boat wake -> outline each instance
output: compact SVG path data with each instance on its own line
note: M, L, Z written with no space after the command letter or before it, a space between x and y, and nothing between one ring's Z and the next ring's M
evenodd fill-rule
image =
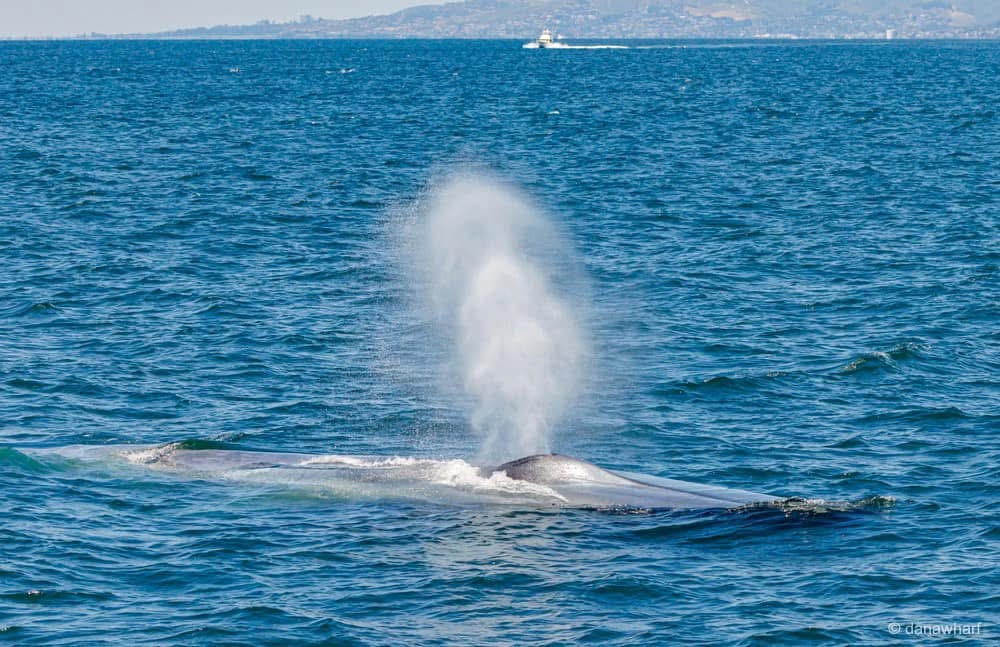
M573 45L562 43L558 43L540 48L537 44L533 43L527 43L522 46L525 49L548 49L571 50L605 50L609 49L614 50L631 49L631 46L608 44L582 45Z

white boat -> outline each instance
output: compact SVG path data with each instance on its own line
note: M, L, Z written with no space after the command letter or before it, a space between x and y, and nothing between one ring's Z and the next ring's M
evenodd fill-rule
M531 49L550 48L562 48L567 46L555 38L554 38L551 31L545 28L537 40L523 44L523 48Z

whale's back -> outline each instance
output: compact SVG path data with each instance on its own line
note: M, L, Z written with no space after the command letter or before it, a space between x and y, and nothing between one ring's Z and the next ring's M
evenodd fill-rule
M493 468L478 468L459 459L443 460L396 457L389 458L250 451L232 448L202 447L204 443L181 442L162 445L74 446L26 450L30 456L56 456L82 462L119 460L123 463L176 474L319 490L352 499L402 498L443 502L554 506L607 509L627 508L688 510L693 509L726 509L752 503L775 501L775 496L605 469L578 458L553 454L528 456Z
M509 478L528 481L550 487L561 495L572 505L587 507L632 507L662 509L696 509L731 508L752 503L761 503L777 500L773 496L735 489L700 484L640 474L607 470L581 459L555 454L529 456L500 465L492 472L504 472Z

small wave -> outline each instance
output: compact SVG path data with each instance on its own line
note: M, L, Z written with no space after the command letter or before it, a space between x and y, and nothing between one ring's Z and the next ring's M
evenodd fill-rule
M846 449L865 448L869 446L869 443L865 440L861 434L856 434L828 446L838 449Z
M26 147L22 147L15 155L15 159L22 161L30 161L39 159L44 155L36 150Z
M59 313L60 309L54 304L50 302L36 302L8 311L7 316L50 316Z
M266 412L270 413L291 414L291 415L300 414L298 415L317 413L321 414L327 412L330 408L328 405L318 402L298 401L296 402L279 403L265 409Z
M926 407L872 414L859 418L857 422L866 423L888 421L918 422L925 421L966 419L971 416L953 405L947 407Z
M920 356L920 351L925 347L916 343L906 343L897 345L886 351L874 351L866 353L856 358L840 368L840 373L858 373L875 372L885 370L896 370L898 362Z
M271 181L276 179L274 176L258 170L252 167L245 167L242 169L244 177L252 181L261 182Z
M100 601L113 599L115 595L111 592L64 590L46 590L33 589L25 591L2 593L0 599L5 599L13 602L30 603L50 603L54 601L74 601L95 600Z
M36 473L44 471L45 467L41 462L27 455L12 448L6 447L0 447L0 465L5 471L9 470L13 470L25 472Z
M44 389L50 385L36 380L18 378L14 378L7 381L5 384L11 388L23 391L38 391Z
M698 381L689 381L682 384L683 388L687 390L714 390L718 389L735 390L740 390L748 388L753 388L756 384L756 379L751 377L732 377L721 375Z
M737 391L756 390L764 385L789 375L788 371L773 370L759 375L751 375L733 376L719 375L699 380L688 380L675 384L683 392L712 391Z

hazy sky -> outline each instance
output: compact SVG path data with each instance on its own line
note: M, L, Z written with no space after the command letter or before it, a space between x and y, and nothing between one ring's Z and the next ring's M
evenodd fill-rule
M92 32L113 33L153 32L184 27L210 26L220 24L248 24L264 19L286 21L306 14L326 18L344 18L391 12L409 6L440 3L444 0L62 0L0 0L0 37L68 36Z

